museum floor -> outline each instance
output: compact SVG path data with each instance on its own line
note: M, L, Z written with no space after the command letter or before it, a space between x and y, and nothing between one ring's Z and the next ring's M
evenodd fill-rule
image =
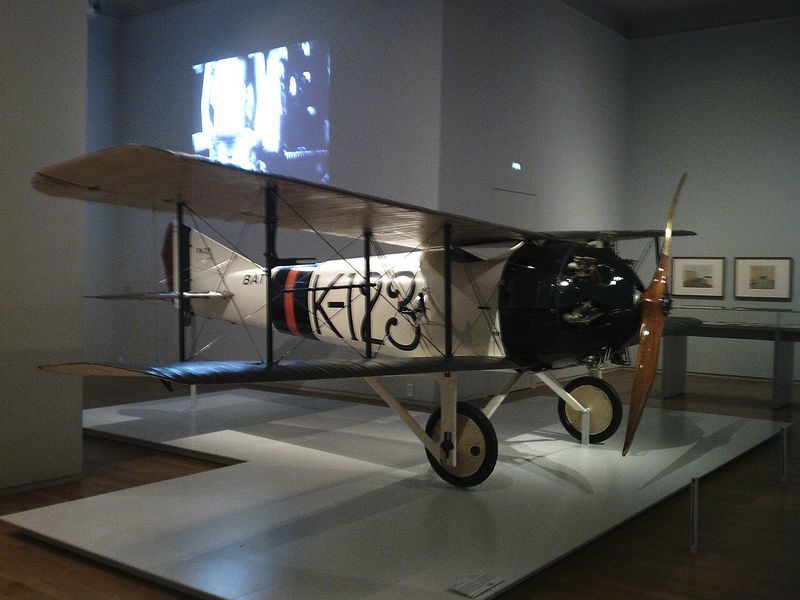
M504 599L533 598L628 598L796 598L800 592L800 576L797 559L800 549L800 452L795 431L789 430L789 484L780 486L780 438L774 438L700 481L700 552L689 553L688 492L683 491L497 597ZM0 522L0 598L183 598L184 596L35 541L6 524ZM216 465L108 441L85 439L84 477L81 482L0 498L0 516L11 513L216 468ZM795 422L800 386L795 385L793 405L773 412L769 406L770 382L690 375L687 395L673 400L657 400L658 389L654 390L652 406ZM607 375L625 398L629 393L631 373L619 371ZM108 392L93 384L89 393L103 395Z

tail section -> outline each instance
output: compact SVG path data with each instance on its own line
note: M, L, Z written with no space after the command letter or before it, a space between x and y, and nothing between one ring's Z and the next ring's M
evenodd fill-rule
M183 300L185 309L201 316L224 320L233 323L241 323L266 327L265 293L266 281L264 268L240 254L194 229L172 223L167 228L161 255L165 271L165 279L170 292L174 293L176 306Z
M186 237L185 237L190 228L183 226L179 234L178 224L173 222L168 225L166 230L162 247L161 256L165 272L165 281L170 292L176 293L188 285L188 271L185 272L186 278L181 282L181 276L178 270L180 264L188 265L189 261L188 253L189 245ZM185 256L181 257L179 252L184 252Z

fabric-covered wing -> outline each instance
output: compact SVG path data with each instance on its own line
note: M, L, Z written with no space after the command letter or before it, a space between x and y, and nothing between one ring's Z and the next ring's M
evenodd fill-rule
M42 169L33 176L32 186L39 191L51 195L173 212L178 202L184 203L203 217L263 224L266 188L275 185L278 198L276 207L279 227L357 238L367 229L377 241L411 247L436 247L442 244L441 227L450 223L452 242L457 245L544 238L549 236L453 215L281 176L256 172L211 161L203 157L142 146L122 146L108 149Z
M384 376L466 371L512 369L523 370L533 367L519 364L505 358L473 356L449 358L389 358L379 357L357 360L283 360L267 368L264 362L228 361L189 362L137 366L96 363L70 363L40 366L42 370L53 373L98 376L149 377L171 382L186 384L236 384Z
M215 162L204 157L143 146L131 145L107 149L42 169L33 176L32 184L35 189L49 195L173 212L177 203L184 203L203 217L251 223L264 223L266 189L274 185L278 198L276 208L279 227L357 238L368 230L377 241L415 248L441 247L443 224L451 225L451 242L457 246L556 238L573 240L622 239L633 237L652 237L664 233L656 231L618 232L608 231L566 231L549 233L535 232L459 216L272 174L261 173ZM692 232L674 232L675 236Z

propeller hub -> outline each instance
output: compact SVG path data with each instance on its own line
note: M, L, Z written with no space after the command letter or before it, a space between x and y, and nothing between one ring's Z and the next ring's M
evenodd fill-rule
M673 305L673 298L668 292L664 292L663 296L660 299L660 304L663 315L667 315L671 312Z

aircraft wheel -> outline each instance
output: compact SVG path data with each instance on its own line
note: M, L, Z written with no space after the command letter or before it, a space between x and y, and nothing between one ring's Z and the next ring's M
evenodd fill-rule
M602 442L611 437L619 428L622 418L622 405L618 394L612 386L603 380L595 377L585 376L576 379L567 384L564 389L574 396L582 405L591 409L589 442L594 444ZM558 405L558 412L559 418L566 431L576 439L581 440L582 426L582 414L568 405L565 401L560 399Z
M496 464L498 453L498 444L496 434L491 423L481 410L469 404L457 403L457 433L456 467L442 464L426 449L427 457L435 472L446 482L459 487L471 487L479 484L486 480L492 472ZM426 433L435 440L439 440L440 432L441 408L437 408L430 416L425 429Z

